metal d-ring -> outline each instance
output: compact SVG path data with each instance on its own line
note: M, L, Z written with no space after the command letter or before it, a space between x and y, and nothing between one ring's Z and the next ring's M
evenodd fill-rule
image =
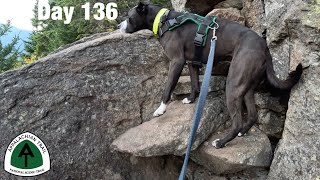
M214 22L214 24L211 28L209 25L209 29L218 29L219 27L218 23Z
M208 28L213 30L213 35L211 39L211 41L216 40L217 40L216 31L219 27L218 23L214 22L214 25L211 27Z

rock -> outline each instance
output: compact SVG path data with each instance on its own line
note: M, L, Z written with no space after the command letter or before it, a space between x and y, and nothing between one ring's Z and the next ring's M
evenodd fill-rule
M191 91L191 83L190 76L180 76L179 80L173 93L175 95L185 95L190 93ZM209 88L208 92L215 92L220 91L225 89L226 77L216 76L212 76L211 79ZM202 83L203 77L201 74L199 77L200 83Z
M185 11L185 7L187 0L171 0L172 6L174 10L179 12L183 12Z
M268 179L316 179L320 177L320 168L319 164L320 156L320 146L319 142L320 132L320 126L319 122L320 118L320 90L318 86L320 83L320 65L311 66L304 71L302 79L298 85L293 90L291 94L283 136L275 153L275 156L272 163Z
M136 126L149 119L159 104L167 72L168 61L158 41L150 31L142 31L131 35L115 33L90 39L65 48L21 69L10 71L0 75L0 130L1 134L0 143L0 162L4 161L4 154L10 142L18 135L27 131L32 133L39 137L45 144L50 153L51 163L51 170L47 173L41 175L40 179L58 179L62 177L69 179L153 179L160 176L169 179L177 179L176 175L167 171L166 161L165 157L147 158L130 161L130 155L110 151L110 144L118 136L130 128ZM17 177L2 170L0 174L0 179L16 179Z
M254 180L265 180L267 177L268 173L268 169L266 168L260 168L250 169L236 173L224 175L217 175L202 166L197 164L191 160L189 160L189 161L186 173L186 177L190 180L249 180L247 179Z
M209 172L205 169L203 168L201 169L199 168L195 170L193 174L193 179L191 180L227 180L227 178L222 176L212 175L211 173L207 173Z
M242 12L244 15L246 22L246 26L250 28L256 32L261 36L263 37L265 36L266 26L266 22L264 6L264 0L244 0L243 3L243 7Z
M258 120L257 124L260 130L261 130L269 136L276 138L281 138L285 121L285 117L287 109L287 106L280 103L280 97L276 96L276 97L271 96L270 93L264 93L259 92L255 93L255 100L258 112Z
M247 179L254 180L266 180L268 173L268 168L253 168L255 169L251 169L234 174L226 175L226 178L229 180L249 180Z
M205 167L212 172L216 174L229 174L238 172L249 169L265 167L269 167L272 159L272 151L270 142L267 136L259 130L253 127L248 134L242 137L238 137L230 142L225 147L221 149L217 149L211 145L211 142L215 140L223 137L230 130L228 129L221 133L216 133L212 135L207 139L208 143L203 143L200 147L191 153L191 159L197 163Z
M140 157L130 156L130 161L133 166L143 168L142 172L135 171L131 173L131 176L126 178L126 179L131 180L177 180L179 176L182 164L182 160L178 157L174 156L154 157L144 158L146 157ZM112 180L114 179L112 178L106 178Z
M280 113L277 113L268 109L259 109L258 112L258 120L257 124L258 128L268 135L268 136L273 137L279 139L282 137L282 134L285 121L285 112L287 111L284 111L284 114Z
M186 11L194 13L201 15L205 15L212 10L214 6L223 1L224 0L209 0L211 1L205 0L171 0L172 6L173 7L175 11L182 12Z
M281 42L281 43L274 44L270 44L269 46L270 52L272 56L273 61L274 69L278 78L284 80L288 77L290 65L290 43L288 39L286 39Z
M116 139L112 144L112 146L115 150L132 154L136 156L141 156L145 157L152 156L158 156L172 154L180 156L184 154L186 149L194 112L195 104L184 104L180 101L174 101L168 105L166 113L162 115L129 130ZM218 129L221 125L225 123L228 118L224 98L220 97L214 97L208 96L203 114L192 149L196 148L208 137L210 133Z
M245 25L245 19L241 14L239 10L235 8L227 8L225 9L215 9L208 13L207 16L216 16L224 19L228 19L228 20L237 22L243 25Z
M303 66L306 67L310 65L319 63L319 53L320 40L318 37L320 26L317 20L319 16L317 9L320 5L313 1L291 1L287 0L273 1L267 0L265 3L266 20L268 28L267 39L273 58L276 73L278 74L280 78L285 79L290 71L294 70L298 63L302 62Z
M215 9L228 8L235 8L239 10L241 10L243 8L243 4L242 0L227 0L223 1L219 3L214 7Z
M277 54L278 59L274 59L280 66L276 70L280 77L284 78L283 74L294 69L297 64L301 62L305 68L302 78L299 82L293 89L291 93L283 135L277 148L274 157L270 170L268 179L316 179L320 177L319 160L319 113L319 74L320 54L319 50L320 44L319 32L320 28L318 20L319 18L319 2L313 1L290 1L286 0L274 1L267 0L266 2L266 11L267 23L269 27L267 38L271 48L273 55Z

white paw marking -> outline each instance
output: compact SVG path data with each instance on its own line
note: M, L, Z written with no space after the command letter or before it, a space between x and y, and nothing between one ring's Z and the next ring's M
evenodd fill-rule
M121 22L119 26L121 27L119 28L121 33L125 33L126 31L127 26L128 24L126 19L125 21Z
M238 134L238 137L242 137L243 135L240 131Z
M184 104L190 104L191 102L191 101L187 99L189 98L184 98L182 102Z
M165 113L167 105L162 102L161 103L161 104L158 109L154 112L153 116L157 117L163 115Z
M215 148L220 148L218 147L217 146L217 142L221 140L219 139L217 139L213 141L212 144Z

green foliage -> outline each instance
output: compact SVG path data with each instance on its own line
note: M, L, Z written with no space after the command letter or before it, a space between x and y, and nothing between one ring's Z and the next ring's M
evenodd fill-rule
M51 19L39 21L37 15L38 4L35 5L34 12L34 17L32 20L33 26L39 30L34 31L30 37L30 41L26 42L26 58L31 58L29 57L38 58L45 56L51 52L55 50L61 46L71 43L84 37L94 33L105 31L105 27L115 23L110 22L106 21L102 22L95 21L92 19L87 22L84 18L84 9L81 8L81 5L85 4L86 0L50 0L49 3L51 7L56 6L74 6L75 9L71 23L66 25L63 21L55 21Z
M19 61L20 52L19 51L16 47L17 44L19 40L19 36L15 36L12 41L12 42L6 45L3 45L0 40L0 73L18 67L22 65L22 61ZM5 36L8 32L10 32L11 27L10 22L6 23L8 24L0 25L0 39Z
M117 24L125 19L127 15L128 10L138 4L139 0L111 0L113 1L107 0L48 0L51 7L55 5L60 7L65 6L75 6L75 11L71 23L67 25L62 22L64 21L55 21L50 18L50 19L43 21L38 20L37 13L38 6L36 3L34 10L34 17L32 21L33 25L37 30L32 33L28 42L26 42L26 52L25 58L34 60L44 56L55 50L61 46L74 42L86 36L96 33L116 30ZM97 21L92 18L88 21L84 19L84 10L80 6L84 4L89 1L91 8L95 3L100 2L107 4L110 2L116 2L118 6L119 17L114 21L110 21L106 19L101 21ZM166 7L171 7L171 0L153 0L150 2Z
M169 0L151 0L152 3L155 4L159 5L166 8L170 8L172 5L171 6L171 1Z

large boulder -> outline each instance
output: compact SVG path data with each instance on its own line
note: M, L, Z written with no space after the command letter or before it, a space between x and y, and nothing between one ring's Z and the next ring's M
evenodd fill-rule
M266 32L266 20L265 15L264 0L243 0L243 7L242 12L244 15L246 23L246 26L250 28L259 34L259 35L264 37Z
M164 115L155 118L136 127L132 128L115 140L112 144L115 150L132 154L136 156L144 156L142 157L155 156L168 155L172 154L181 156L185 153L192 123L192 120L195 108L195 104L184 104L180 101L174 101L167 106L167 111ZM226 110L225 101L223 97L208 96L203 114L192 149L197 148L211 133L215 131L221 126L223 126L229 117Z
M255 92L255 97L256 105L258 113L258 119L257 126L265 133L270 137L280 139L282 136L283 129L285 121L287 108L287 100L285 100L284 104L279 96L273 96L269 93L267 93L257 92L256 94Z
M241 15L240 10L231 7L229 8L215 9L208 13L207 16L216 16L220 18L226 19L232 21L238 22L240 24L245 25L245 18Z
M316 179L320 177L320 168L319 164L320 156L320 146L319 142L320 132L320 91L318 86L320 83L320 66L319 65L313 65L304 71L304 74L301 81L291 94L283 136L275 153L268 179Z
M189 11L190 12L199 14L204 16L213 9L214 6L223 1L224 0L171 0L172 6L176 11L181 12Z
M228 8L235 8L239 10L241 10L243 7L243 3L242 1L244 0L227 0L223 1L214 6L215 9Z
M63 48L59 51L21 69L7 72L0 75L0 162L4 161L4 154L10 142L18 135L26 131L30 132L38 136L46 145L49 151L51 160L51 170L38 178L45 179L58 179L62 177L68 179L176 179L178 173L166 173L169 168L171 172L176 171L164 162L168 162L165 157L137 159L125 154L110 151L110 145L113 140L130 128L136 126L149 119L159 103L167 73L168 61L157 39L152 37L152 33L144 31L132 35L115 33L108 35L99 35L77 43L72 46ZM17 177L9 174L1 169L0 179L18 179Z
M239 137L228 143L225 147L221 149L217 149L210 144L213 140L223 138L230 130L229 128L223 132L219 133L215 133L208 138L207 142L204 143L197 149L191 154L191 159L197 163L205 167L215 174L230 174L250 169L269 167L272 159L272 151L270 142L267 136L263 132L253 127L249 133L242 137Z
M305 68L301 81L293 89L291 93L283 135L274 156L269 175L269 179L316 179L320 177L319 156L319 130L320 126L319 122L320 118L319 105L320 93L319 88L320 70L319 72L320 40L319 36L320 26L318 19L320 18L319 9L320 5L318 1L290 1L286 0L274 1L267 0L266 3L266 9L268 24L270 28L268 39L276 61L281 62L276 69L281 78L286 76L286 72L294 68L301 61Z
M307 4L305 1L299 0L293 1L285 0L275 1L267 0L265 2L266 20L268 28L267 39L273 58L275 70L280 78L284 79L288 76L288 72L295 69L298 63L302 62L303 66L306 67L312 64L319 62L319 33L320 25L318 20L319 18L319 2L311 1L307 1L311 4Z

